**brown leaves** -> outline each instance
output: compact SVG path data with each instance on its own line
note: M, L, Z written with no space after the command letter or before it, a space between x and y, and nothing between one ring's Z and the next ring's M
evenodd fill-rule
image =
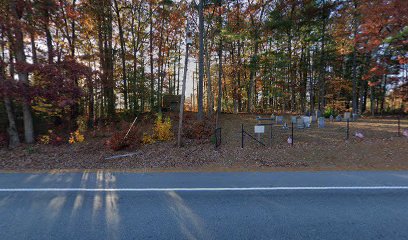
M142 128L138 126L139 127L133 127L131 131L129 133L126 138L125 138L127 131L125 131L115 132L105 143L105 145L109 148L114 151L118 151L129 147L134 148L136 148L140 146L142 140L143 134Z

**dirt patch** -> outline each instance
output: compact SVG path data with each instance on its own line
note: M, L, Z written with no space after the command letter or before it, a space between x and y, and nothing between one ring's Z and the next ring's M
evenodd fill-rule
M346 141L346 122L326 122L325 128L320 128L314 123L310 129L294 129L294 146L289 145L286 140L291 134L290 129L286 130L277 124L272 127L272 140L269 139L270 127L266 126L266 133L260 138L267 146L262 146L249 138L245 136L244 149L241 148L241 123L247 132L253 134L256 115L248 114L237 115L223 114L221 118L222 136L222 146L216 151L210 140L206 141L190 139L185 139L184 148L177 148L175 140L167 142L159 142L149 145L143 145L137 148L114 152L105 146L106 140L114 133L87 133L85 142L71 145L65 144L59 146L45 145L24 145L16 149L10 150L0 147L0 170L9 171L62 170L85 169L91 170L102 169L109 169L131 171L226 171L255 170L259 171L278 170L307 170L374 169L408 169L408 137L397 137L397 120L393 118L364 118L350 124L350 139ZM401 124L401 129L408 128L408 119L402 119ZM355 131L361 131L364 135L363 139L353 137ZM122 157L105 159L117 155L126 155ZM289 123L289 116L285 116L285 120ZM176 118L172 118L176 126Z

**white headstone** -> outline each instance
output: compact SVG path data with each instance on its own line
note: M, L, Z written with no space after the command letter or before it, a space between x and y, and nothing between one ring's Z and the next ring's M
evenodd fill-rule
M306 128L310 128L310 117L306 117L308 116L304 117L303 118L303 122Z
M318 120L318 128L324 128L325 124L325 118L323 117L319 117Z

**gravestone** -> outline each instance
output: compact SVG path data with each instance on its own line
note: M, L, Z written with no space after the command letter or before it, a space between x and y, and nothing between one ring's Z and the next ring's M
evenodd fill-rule
M304 129L305 126L302 118L297 118L297 122L296 125L297 123L297 128L300 129Z
M336 120L337 122L341 122L342 120L342 118L340 114L338 116L337 114Z
M351 120L350 117L351 119L351 113L349 112L345 112L344 115L344 121Z
M310 117L305 116L304 118L303 116L303 121L306 128L310 128Z
M321 111L320 110L316 110L315 113L316 118L322 117L321 116Z
M325 124L325 118L323 117L319 117L318 120L318 128L324 128Z
M272 113L270 117L273 122L275 119L275 115L273 114Z
M312 123L313 123L317 121L316 115L314 115L310 117L311 124Z
M408 137L408 129L404 129L402 133L403 136Z
M333 122L334 120L334 116L332 115L331 114L329 120L330 118L330 122Z
M282 129L284 130L288 130L289 128L287 123L285 122L284 121Z
M292 116L291 119L291 123L296 124L297 120L297 117L296 116Z
M353 121L357 121L358 117L358 114L354 113L352 115L352 119Z
M282 125L283 123L283 116L276 116L276 124L278 124Z

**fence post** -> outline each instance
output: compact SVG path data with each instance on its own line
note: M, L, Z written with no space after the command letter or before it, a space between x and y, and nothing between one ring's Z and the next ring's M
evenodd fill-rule
M294 143L294 133L293 135L294 131L293 124L294 126L293 120L291 124L292 125L291 134L292 141L291 143L292 147Z
M400 137L400 115L398 115L398 137Z
M242 123L241 125L241 146L242 150L244 147L244 127Z
M350 139L349 138L349 119L347 119L346 135L346 140Z
M270 136L270 146L272 146L272 136L273 138L272 131L273 126L271 123Z

